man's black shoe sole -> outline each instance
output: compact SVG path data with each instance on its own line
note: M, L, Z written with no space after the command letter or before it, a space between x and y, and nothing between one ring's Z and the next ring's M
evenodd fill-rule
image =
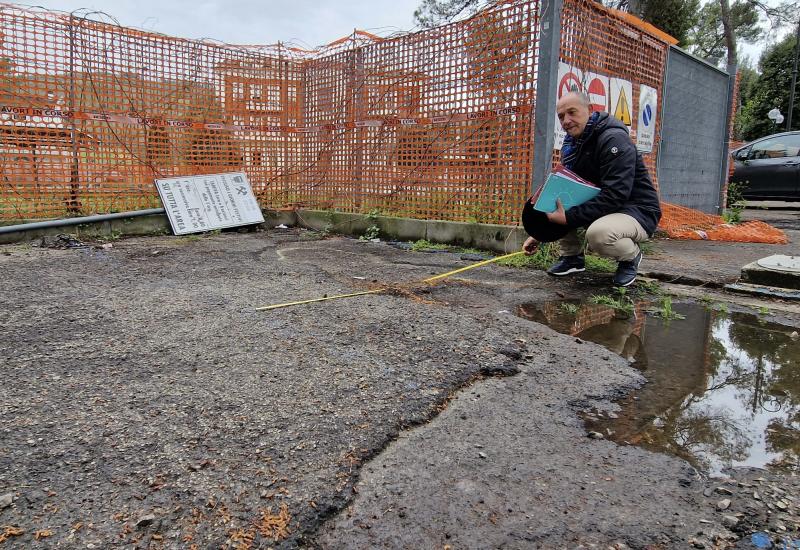
M575 273L577 273L585 271L585 268L570 268L569 270L562 272L552 272L548 271L547 274L553 276L563 276Z
M612 284L617 287L627 287L634 283L636 279L636 277L634 277L634 278L626 283L623 284L615 282Z

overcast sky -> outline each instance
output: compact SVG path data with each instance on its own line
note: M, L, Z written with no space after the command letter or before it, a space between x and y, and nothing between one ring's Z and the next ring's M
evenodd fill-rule
M37 5L45 8L69 12L83 8L105 12L123 25L183 38L209 38L232 44L273 44L279 41L309 48L326 44L351 33L356 28L384 36L400 31L416 30L412 14L422 0L41 0ZM765 44L740 46L740 54L751 58L755 67ZM784 29L779 34L781 38L788 30Z
M210 38L231 44L273 44L280 41L309 48L325 44L351 33L355 28L370 31L381 36L387 36L398 31L405 31L414 29L413 13L421 0L42 0L21 5L37 5L49 9L69 12L81 8L102 11L115 18L120 24L182 38Z

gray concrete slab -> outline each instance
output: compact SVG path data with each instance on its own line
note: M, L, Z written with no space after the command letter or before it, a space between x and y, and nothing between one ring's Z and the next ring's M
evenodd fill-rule
M652 253L645 256L640 268L644 274L665 281L720 287L725 285L734 283L740 278L743 267L762 258L774 255L800 255L800 208L787 208L779 210L773 210L756 208L744 210L742 217L745 220L760 220L783 229L790 241L786 244L740 243L713 241L701 241L666 239L661 238L653 240Z

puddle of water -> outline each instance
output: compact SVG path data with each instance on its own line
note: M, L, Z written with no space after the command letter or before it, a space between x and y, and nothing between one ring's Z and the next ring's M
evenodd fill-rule
M585 416L587 427L621 444L636 444L655 451L671 453L684 458L713 475L720 474L724 468L744 466L798 471L800 465L800 340L792 336L795 328L774 323L753 314L714 311L695 304L676 304L673 309L686 318L667 321L646 313L648 304L639 302L630 316L619 315L609 306L584 303L553 302L518 306L518 315L547 325L560 332L598 343L628 360L646 376L648 383L618 403L622 410L610 415L595 411Z

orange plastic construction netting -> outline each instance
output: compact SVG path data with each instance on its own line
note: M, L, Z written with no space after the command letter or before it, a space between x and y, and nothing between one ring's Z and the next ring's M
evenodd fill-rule
M420 218L516 225L531 186L533 159L533 126L541 7L538 0L503 0L467 19L428 30L382 38L360 31L313 52L281 44L269 46L237 46L175 38L72 15L0 3L0 223L15 223L35 219L133 210L161 206L153 182L154 178L244 170L263 208L309 207ZM628 81L632 84L631 105L638 105L640 84L657 90L659 112L670 37L634 18L587 0L566 0L562 20L561 62L585 71ZM666 204L662 229L673 237L694 238L698 230L713 239L779 242L786 239L760 225L727 226L721 218ZM651 153L643 155L655 177L658 130Z

